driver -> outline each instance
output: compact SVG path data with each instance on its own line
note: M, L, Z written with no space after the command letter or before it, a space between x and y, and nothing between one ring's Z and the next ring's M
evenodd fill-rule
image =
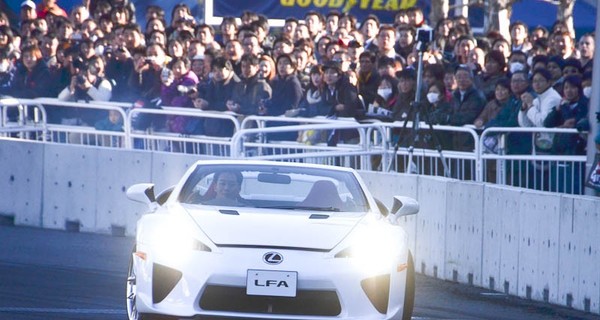
M242 173L235 171L219 171L214 174L214 188L215 194L214 198L204 202L204 204L211 205L234 206L245 206L244 199L240 197L239 193L241 189L241 186L243 179Z

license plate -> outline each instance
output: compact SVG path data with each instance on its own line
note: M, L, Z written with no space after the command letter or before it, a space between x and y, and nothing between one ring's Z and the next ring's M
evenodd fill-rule
M297 282L297 272L279 271L255 270L247 270L247 289L246 291L247 295L273 296L294 297L296 296Z

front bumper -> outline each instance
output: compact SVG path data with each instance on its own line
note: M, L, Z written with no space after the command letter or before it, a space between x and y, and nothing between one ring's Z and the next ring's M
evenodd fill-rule
M335 258L329 253L299 250L276 250L286 258L279 265L267 265L262 259L265 252L274 251L270 248L221 248L216 252L189 251L176 259L171 254L156 252L138 243L138 251L146 252L145 259L133 254L137 277L137 308L139 312L173 315L183 317L205 316L268 319L400 319L403 311L406 271L402 266L406 263L407 253L403 253L393 265L366 269L355 264L348 258ZM297 294L295 298L246 295L246 279L248 269L276 271L292 271L298 273Z

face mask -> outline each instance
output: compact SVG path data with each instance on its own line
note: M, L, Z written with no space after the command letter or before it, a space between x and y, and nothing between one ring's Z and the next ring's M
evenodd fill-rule
M512 62L514 63L510 63L510 67L509 68L511 73L516 73L514 72L520 71L525 69L525 65L519 62Z
M377 90L377 94L382 97L386 100L390 97L392 93L392 89L390 88L382 88L384 89L379 89Z
M98 45L95 49L95 55L100 56L104 54L105 49L103 45Z
M10 64L10 63L6 61L2 61L4 62L0 63L0 73L5 73L9 70Z
M430 103L434 103L438 102L439 98L439 93L431 92L427 94L427 98Z
M592 91L592 88L589 86L583 88L583 93L586 98L590 99Z

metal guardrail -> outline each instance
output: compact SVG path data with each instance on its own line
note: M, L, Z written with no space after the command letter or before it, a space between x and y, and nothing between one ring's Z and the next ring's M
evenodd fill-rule
M290 125L239 130L232 138L232 157L239 158L251 157L262 159L317 163L348 166L364 170L372 170L371 163L371 156L385 157L387 153L377 150L370 150L370 141L367 136L375 134L382 140L385 136L385 129L379 124L360 124L354 121L350 122L339 121L313 124ZM329 136L333 130L355 131L358 135L357 143L347 142L331 145L324 142L313 144L307 144L296 141L282 140L270 140L268 135L275 135L283 133L291 133L296 135L302 132L311 131L316 134L326 131Z
M542 190L572 193L580 193L586 157L542 154L506 154L506 135L512 133L528 133L532 135L542 133L579 134L575 129L551 128L489 128L480 133L471 126L460 127L433 125L433 135L427 124L421 122L414 131L412 122L396 122L390 123L374 121L360 123L352 118L332 119L320 117L311 118L258 116L245 116L224 112L205 111L188 108L166 107L162 109L134 108L129 103L99 102L67 102L49 98L29 99L10 99L0 99L0 136L4 136L55 143L83 144L107 147L209 155L216 157L254 157L274 160L311 162L350 166L364 170L405 172L426 175L450 176L458 179L497 183ZM172 116L176 115L204 119L222 120L231 123L234 134L230 137L219 137L200 134L181 134L155 128L134 128L135 119L143 115ZM48 123L47 108L55 107L115 110L124 118L123 131L98 130L89 126ZM331 145L323 140L305 141L295 138L305 132L329 133L333 130L355 131L356 139ZM498 153L488 153L485 143L489 137L499 137ZM459 148L454 148L450 141L458 136L465 143ZM435 137L442 140L438 151ZM7 116L12 108L13 118Z

